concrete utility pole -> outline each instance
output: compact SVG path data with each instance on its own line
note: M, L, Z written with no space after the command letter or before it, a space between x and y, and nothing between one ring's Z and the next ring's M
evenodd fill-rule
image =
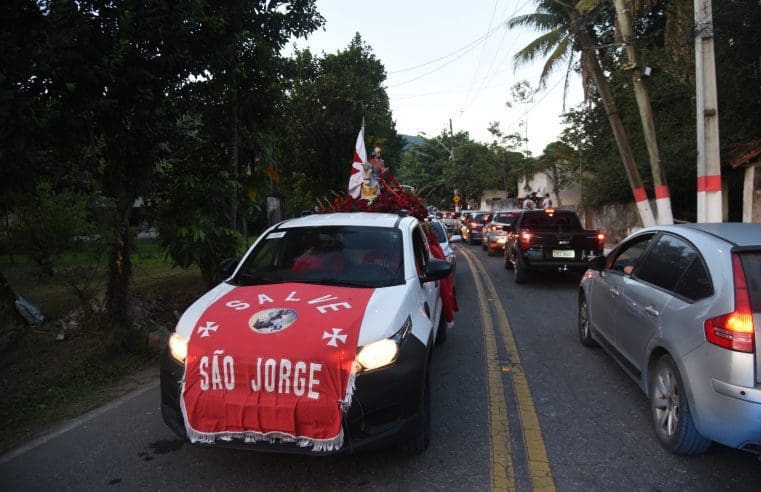
M697 144L697 222L722 222L723 216L722 190L719 141L719 127L715 65L711 0L694 0L695 36L695 45Z
M449 121L450 131L450 156L453 161L454 159L454 140L453 129L452 120L450 117Z
M657 139L653 114L647 86L642 79L646 76L643 72L643 66L632 25L631 1L623 0L614 0L618 22L628 58L628 64L626 68L631 71L633 85L649 158L655 193L657 210L657 223L662 225L674 223L669 190L665 172L662 167Z

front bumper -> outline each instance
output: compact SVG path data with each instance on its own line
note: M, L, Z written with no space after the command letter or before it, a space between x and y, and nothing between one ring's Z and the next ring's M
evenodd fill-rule
M208 446L230 447L263 452L317 455L344 454L396 444L411 438L418 427L421 417L422 399L428 356L427 347L415 337L410 335L402 343L397 361L390 366L358 375L350 409L343 417L344 445L338 450L326 452L313 452L310 447L301 447L293 443L281 442L272 443L265 441L246 443L241 440L223 441L219 440ZM184 421L180 407L180 391L184 368L165 351L161 368L161 410L164 421L178 436L187 440Z

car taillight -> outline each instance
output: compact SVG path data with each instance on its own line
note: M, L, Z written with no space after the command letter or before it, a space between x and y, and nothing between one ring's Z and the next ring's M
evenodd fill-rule
M528 248L530 244L530 242L532 235L530 232L525 231L523 232L522 232L520 236L523 247Z
M606 237L604 233L599 233L597 234L598 248L600 251L604 251L605 237Z
M734 285L734 293L735 307L734 311L705 321L705 331L707 342L735 351L750 353L754 353L754 327L748 290L742 265L739 256L732 254L732 265Z

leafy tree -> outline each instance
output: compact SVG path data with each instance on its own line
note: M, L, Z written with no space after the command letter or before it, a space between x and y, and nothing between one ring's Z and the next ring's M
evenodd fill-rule
M364 118L367 148L377 142L382 146L384 160L394 173L399 163L404 142L396 132L384 83L386 79L385 68L357 33L346 49L333 54L314 55L308 50L298 51L289 69L288 97L284 104L282 117L284 141L289 143L281 149L279 172L282 177L280 184L282 192L294 202L287 204L291 213L310 208L315 204L299 198L325 196L331 192L345 192L357 134Z
M14 236L23 250L28 252L42 274L48 277L53 277L63 254L74 249L76 243L82 240L93 232L92 223L88 222L85 197L69 192L55 192L49 183L40 183L31 200L26 200L18 206Z
M40 101L46 138L42 141L47 163L56 163L61 172L103 197L101 202L109 214L111 227L108 235L111 248L106 296L107 315L104 326L115 330L114 345L119 345L130 337L127 295L131 273L130 252L132 239L128 228L134 199L147 195L156 164L178 156L169 155L178 130L176 123L188 109L176 101L194 90L206 97L207 107L214 107L213 98L239 110L238 101L266 100L269 92L260 88L270 88L277 75L269 63L290 38L313 30L319 22L312 0L209 3L196 0L168 3L132 1L83 0L22 3L40 41L32 46L39 51L38 62L30 67L18 66L11 82L14 95L29 89L31 103ZM247 70L259 84L246 83L246 77L225 77L237 70ZM230 147L221 149L224 156L237 151L236 138L225 135ZM26 25L12 26L13 36L7 34L1 41L10 42ZM207 123L206 129L220 126L221 118ZM232 85L237 99L225 96ZM259 112L251 111L251 119L259 117ZM240 129L236 122L231 134Z
M401 169L401 176L406 184L413 185L420 196L426 199L428 203L447 209L452 202L453 191L457 189L465 202L478 202L485 189L515 189L516 175L519 163L524 160L522 154L510 150L520 143L520 138L515 135L503 136L496 125L492 125L499 135L500 141L489 145L473 141L466 132L460 132L454 135L455 159L451 159L445 142L449 143L450 139L448 133L444 130L439 137L424 140L421 144L415 145L406 152Z
M574 148L561 142L557 141L551 143L546 146L536 163L538 168L545 172L552 182L554 190L558 197L557 205L562 206L560 193L572 184L578 182L579 172L579 162Z
M517 189L519 180L534 173L529 164L533 160L516 150L525 142L518 133L506 134L500 129L498 122L492 122L488 129L493 138L489 146L494 162L491 181L497 183L501 183L500 188L515 195L519 194Z
M177 88L171 99L175 114L181 115L175 122L175 139L168 144L172 155L161 162L153 193L157 206L157 216L161 239L173 261L183 268L197 264L207 284L212 285L220 280L219 261L239 254L243 240L240 231L246 236L250 217L261 208L267 190L274 194L279 176L278 164L285 141L275 136L282 120L287 60L280 55L280 50L290 38L304 36L323 23L312 1L244 2L234 0L211 5L200 26L199 38L204 41L195 45L197 59L193 65L194 76ZM214 51L202 52L209 46L214 46Z

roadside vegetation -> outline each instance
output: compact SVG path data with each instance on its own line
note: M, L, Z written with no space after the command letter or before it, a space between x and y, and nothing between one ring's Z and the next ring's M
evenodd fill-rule
M130 376L144 370L146 379L159 375L156 363L165 334L174 327L178 314L204 290L204 284L197 268L183 270L173 267L166 261L164 251L155 243L139 243L132 255L135 267L130 302L135 331L145 342L131 351L117 350L104 343L104 331L97 320L102 313L102 295L89 297L87 304L81 302L82 288L102 293L106 277L105 266L92 262L88 251L68 252L59 259L58 270L93 271L86 280L72 278L64 274L45 278L29 255L0 255L0 266L10 284L45 315L45 321L38 325L24 327L0 359L0 391L4 398L0 410L0 453L60 421L77 416L119 395L130 387ZM155 339L151 346L147 342L148 338Z

